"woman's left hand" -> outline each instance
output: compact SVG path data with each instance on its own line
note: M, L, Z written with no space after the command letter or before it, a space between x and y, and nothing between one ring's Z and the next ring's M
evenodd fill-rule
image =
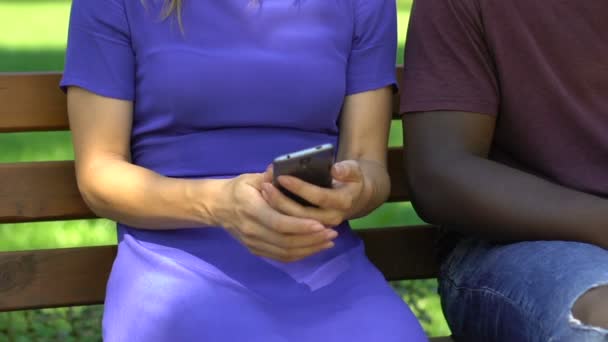
M314 219L328 227L334 227L353 216L360 208L365 206L366 191L366 180L359 162L354 160L345 160L334 164L331 170L333 184L333 188L324 188L306 182L291 176L279 176L278 181L281 186L317 207L304 206L290 199L272 184L272 170L270 166L264 176L265 181L262 185L262 195L270 206L284 214L296 217Z

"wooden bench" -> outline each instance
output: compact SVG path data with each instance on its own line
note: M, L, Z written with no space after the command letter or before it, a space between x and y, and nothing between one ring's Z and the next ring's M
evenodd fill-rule
M0 253L0 311L96 304L103 303L106 283L116 251L116 246L93 247L35 250ZM10 223L80 219L95 217L82 200L76 185L73 161L50 161L42 162L0 163L0 223ZM38 74L0 74L0 132L60 131L68 129L65 95L59 90L58 85L61 75L56 73ZM433 226L388 228L382 227L357 231L365 241L369 257L379 268L388 280L419 279L436 277L438 268L433 252L433 247L437 232ZM389 152L389 166L392 182L392 191L389 201L405 201L409 199L405 176L402 148L391 148ZM448 338L434 338L433 341L452 341ZM398 108L398 97L393 105ZM397 67L397 74L401 75L401 69Z

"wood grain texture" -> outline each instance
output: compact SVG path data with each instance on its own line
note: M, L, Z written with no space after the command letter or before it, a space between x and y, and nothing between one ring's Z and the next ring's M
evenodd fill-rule
M58 220L95 217L83 201L77 187L73 161L59 161L57 162L37 162L6 164L0 164L0 180L3 184L0 188L0 223L10 223L49 220Z
M28 73L16 74L0 74L0 132L12 132L54 130L64 130L68 128L66 96L59 88L61 73L40 73L36 74Z
M69 126L67 115L66 96L58 87L62 75L58 73L0 73L0 132L48 131L67 130ZM395 119L399 118L399 95L395 94L393 98L393 115ZM402 66L396 67L397 80L401 81Z
M0 253L0 311L55 307L75 305L96 304L103 301L107 279L116 253L116 246L95 247L9 252Z

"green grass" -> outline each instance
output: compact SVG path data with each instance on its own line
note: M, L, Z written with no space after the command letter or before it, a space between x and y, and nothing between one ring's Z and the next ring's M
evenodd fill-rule
M71 0L1 0L0 5L0 53L0 71L55 71L63 69L69 14Z
M43 1L21 0L3 0L0 4L0 23L3 29L1 32L10 32L10 34L4 34L0 35L0 46L9 47L20 50L31 51L43 51L47 49L56 50L63 48L66 43L69 12L71 1L67 0L49 0Z
M0 72L45 71L59 71L63 68L70 0L0 0ZM0 314L0 341L100 341L99 330L101 307L38 310ZM105 220L77 220L73 221L0 225L0 251L116 244L115 223ZM10 162L73 159L70 134L65 132L0 134L0 162ZM440 310L439 299L435 293L436 280L398 282L394 283L395 288L401 293L417 315L430 335L445 335L449 333ZM409 203L392 203L383 206L367 217L353 221L352 225L357 229L367 227L401 225L405 223L414 225L423 223L417 216ZM405 36L411 0L399 0L399 39L398 64L402 61ZM401 146L402 134L399 123L394 123L391 129L390 145Z
M0 342L26 342L30 341L41 342L54 342L58 341L67 342L96 342L101 341L100 330L100 323L102 311L102 306L89 306L85 307L77 307L23 311L4 313L0 314Z

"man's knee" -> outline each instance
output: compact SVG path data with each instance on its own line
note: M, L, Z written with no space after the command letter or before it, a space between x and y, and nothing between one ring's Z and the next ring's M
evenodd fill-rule
M573 307L572 312L575 319L579 320L582 324L590 326L608 329L608 284L591 289L578 298Z

